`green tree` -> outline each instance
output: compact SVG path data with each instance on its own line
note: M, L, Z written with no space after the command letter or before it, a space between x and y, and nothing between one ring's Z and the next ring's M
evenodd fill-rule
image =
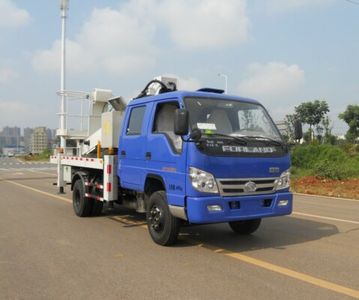
M308 144L311 143L312 139L312 130L310 129L307 130L309 131L304 132L303 137L304 142Z
M287 138L287 140L292 141L294 141L294 125L297 120L299 120L298 116L295 114L289 114L285 116L285 120L284 121L286 128L286 132L285 134Z
M326 144L332 144L332 145L336 144L336 136L333 135L332 132L333 127L330 118L327 116L323 118L321 124L323 128L324 132L324 138L323 142Z
M354 140L359 137L359 105L348 105L346 109L343 113L339 114L339 119L341 119L347 123L349 127L349 128L346 134L346 139L351 142L352 142L356 141Z
M309 126L309 131L311 132L311 136L310 140L312 141L312 137L314 132L314 127L318 125L329 111L329 107L327 102L323 100L315 100L311 102L304 102L295 108L295 113L302 122L308 124Z

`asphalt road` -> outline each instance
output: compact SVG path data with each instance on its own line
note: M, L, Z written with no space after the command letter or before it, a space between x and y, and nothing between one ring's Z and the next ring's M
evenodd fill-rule
M296 195L294 215L264 220L259 230L253 236L241 237L231 232L226 224L187 227L183 229L177 245L173 247L161 247L153 243L148 233L142 216L120 209L106 210L100 218L78 218L73 213L70 192L58 196L56 187L51 184L56 181L55 170L48 166L9 166L0 168L0 299L207 299L348 299L359 298L359 201L344 200Z
M46 170L51 169L55 169L57 168L53 165L47 162L38 162L34 161L30 162L25 162L18 159L14 157L0 157L0 171L6 171L10 169L18 169L16 170L23 169L37 169L37 170L41 169Z

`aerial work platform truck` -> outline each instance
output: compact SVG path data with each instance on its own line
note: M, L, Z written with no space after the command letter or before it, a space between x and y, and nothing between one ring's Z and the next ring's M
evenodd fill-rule
M195 91L177 91L177 79L158 77L148 83L142 92L127 104L121 97L113 97L111 91L98 89L85 97L89 102L89 111L86 130L58 132L72 142L75 147L61 149L49 159L58 166L58 187L61 192L67 184L71 188L74 212L80 217L101 215L104 203L119 204L145 214L149 232L154 242L161 245L170 245L175 242L182 224L203 224L227 222L232 230L239 234L250 234L257 230L263 218L287 215L292 212L292 194L289 190L290 180L290 157L288 147L265 108L256 100L224 94L222 90L206 88ZM296 125L296 139L301 137L301 128Z

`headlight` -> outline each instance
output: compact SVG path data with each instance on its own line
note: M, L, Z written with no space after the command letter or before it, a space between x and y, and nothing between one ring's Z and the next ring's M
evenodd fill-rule
M275 189L278 190L285 189L290 187L290 172L288 171L284 171L276 181L275 184Z
M189 176L193 187L197 190L201 192L214 193L218 193L218 188L215 179L213 175L209 173L193 167L189 167Z

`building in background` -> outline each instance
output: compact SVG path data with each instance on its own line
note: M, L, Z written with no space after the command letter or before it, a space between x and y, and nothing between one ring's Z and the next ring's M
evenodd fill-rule
M0 150L2 151L3 148L13 148L18 149L21 145L21 131L19 127L4 127L0 132Z
M55 146L57 137L56 134L56 130L47 128L48 143L48 147L49 149L53 149Z
M2 155L12 157L10 156L14 156L21 155L23 152L24 154L24 147L22 146L18 146L20 147L6 147L2 148Z
M24 134L23 138L24 142L24 148L26 153L32 152L31 151L31 138L33 133L33 129L31 128L24 128Z
M31 137L31 153L36 154L42 153L45 150L49 149L48 142L48 136L46 127L38 127L34 129L32 134Z
M7 126L1 129L0 130L0 154L3 153L12 152L16 155L17 154L36 153L40 153L45 150L55 148L57 140L56 134L56 130L45 128L47 127L38 127L34 129L27 127L23 129L23 132L21 132L21 128L17 127L9 127ZM34 135L35 129L37 134Z

